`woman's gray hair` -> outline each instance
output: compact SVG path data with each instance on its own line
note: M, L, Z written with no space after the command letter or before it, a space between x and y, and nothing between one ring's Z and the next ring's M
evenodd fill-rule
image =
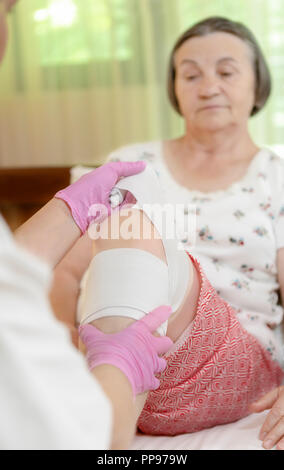
M210 17L197 23L184 32L177 40L172 50L170 57L168 71L168 96L173 107L181 116L181 113L175 92L175 79L176 73L174 59L175 53L181 46L184 42L193 37L204 36L216 32L225 32L236 36L245 42L250 48L253 54L255 81L255 102L250 115L252 116L258 113L264 106L271 92L271 76L265 59L258 43L251 31L247 27L241 23L233 21L223 17Z

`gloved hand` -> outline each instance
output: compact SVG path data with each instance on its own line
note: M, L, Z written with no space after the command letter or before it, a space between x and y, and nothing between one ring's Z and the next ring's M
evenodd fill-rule
M82 233L85 233L90 223L94 221L102 221L113 211L110 205L109 196L111 191L121 177L130 176L139 173L145 169L146 162L141 161L135 162L110 162L90 172L83 176L77 181L64 189L56 193L54 197L64 200L68 205L71 211L74 220L80 229ZM116 209L120 209L127 204L132 204L135 202L131 193L127 193L123 203ZM104 205L103 218L101 210L91 212L90 208L95 205Z
M90 370L101 364L110 364L119 368L127 377L131 384L134 396L149 390L153 390L158 388L161 382L153 375L162 371L166 368L166 360L158 356L169 350L173 343L169 337L157 337L152 334L164 321L168 319L172 312L171 307L167 306L159 306L140 320L135 322L125 329L115 334L105 334L90 324L84 324L79 327L79 335L87 350L87 361Z

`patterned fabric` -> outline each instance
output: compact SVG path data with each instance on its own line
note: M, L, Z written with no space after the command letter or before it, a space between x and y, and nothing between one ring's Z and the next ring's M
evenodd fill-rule
M149 393L147 400L138 422L138 426L141 431L148 434L176 435L182 433L194 432L217 425L235 421L248 415L248 405L266 392L280 384L284 376L283 372L277 362L273 361L269 352L264 349L254 336L248 333L238 321L235 310L219 296L206 277L199 263L189 254L200 276L201 287L196 316L193 324L189 326L165 356L167 363L165 371L157 376L161 382L159 389Z
M283 309L278 295L279 285L277 275L277 249L284 247L284 160L268 149L263 148L254 156L244 177L224 190L205 193L183 187L173 178L168 169L163 156L163 143L159 141L134 144L117 150L109 155L108 161L146 160L157 173L166 202L193 206L196 211L196 224L195 237L189 237L185 234L180 238L180 242L200 263L207 277L217 292L235 311L242 326L257 338L273 356L273 358L284 363L282 347L273 329L283 320ZM184 226L190 215L185 208L184 215ZM183 225L178 232L183 233Z

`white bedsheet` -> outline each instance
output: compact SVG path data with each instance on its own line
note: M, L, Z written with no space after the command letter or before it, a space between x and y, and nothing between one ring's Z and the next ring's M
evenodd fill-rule
M262 442L258 439L258 435L263 422L268 411L257 414L253 414L236 422L223 425L216 426L212 428L189 434L185 434L174 436L152 436L141 434L136 434L130 450L157 450L161 449L168 450L265 450L262 446Z
M157 450L161 449L168 450L265 450L262 446L262 442L258 438L259 432L269 410L260 413L251 415L236 422L218 426L194 433L171 436L152 436L141 434L137 434L134 439L130 448L132 450ZM276 332L283 346L283 359L284 357L284 321L277 329ZM284 369L284 358L280 364Z

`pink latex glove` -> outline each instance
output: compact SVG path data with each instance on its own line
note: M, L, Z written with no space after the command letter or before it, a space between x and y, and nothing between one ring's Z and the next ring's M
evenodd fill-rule
M119 368L127 377L132 387L134 397L139 394L149 390L153 390L158 388L160 383L154 374L161 372L166 368L166 360L158 356L168 351L173 344L170 338L166 337L157 337L152 334L164 321L168 319L172 312L171 307L167 306L160 306L148 314L140 320L135 322L125 329L115 334L105 334L90 324L84 324L79 327L79 334L81 339L85 345L87 350L87 361L90 370L101 364L110 364Z
M64 189L56 193L54 197L64 200L68 205L71 211L74 220L80 229L82 233L85 233L88 227L91 222L101 222L113 211L119 209L125 205L136 203L131 193L127 193L125 199L119 207L113 210L110 205L109 198L111 190L121 178L133 175L142 172L146 166L146 162L142 161L136 162L110 162L90 172L83 176L77 181ZM93 205L93 211L90 209Z

